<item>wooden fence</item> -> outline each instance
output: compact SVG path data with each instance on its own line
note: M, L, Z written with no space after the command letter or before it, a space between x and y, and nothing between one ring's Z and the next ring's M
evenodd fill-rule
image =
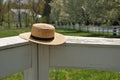
M72 36L74 37L68 36L66 36L67 41L63 44L58 46L48 46L32 43L22 39L17 36L12 37L0 38L0 78L20 71L24 71L24 80L49 80L49 69L52 68L69 68L88 69L92 69L99 70L120 71L120 47L120 39L113 39L103 38L85 37L78 37Z

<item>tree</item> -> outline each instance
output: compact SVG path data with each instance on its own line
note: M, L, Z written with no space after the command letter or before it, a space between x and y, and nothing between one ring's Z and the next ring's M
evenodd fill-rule
M82 20L84 16L83 17L84 13L84 12L82 8L82 3L83 5L84 0L65 0L64 4L65 8L64 9L67 14L69 14L69 20L73 22L77 22L82 21Z
M115 24L119 25L120 21L120 13L119 15L120 11L120 0L55 0L50 4L52 4L51 7L51 13L52 19L56 21L57 20L62 21L79 22L79 23L89 25L89 24L98 25L104 24L115 25Z
M61 22L63 15L62 14L64 13L63 8L63 4L62 6L63 0L55 0L50 3L51 8L51 12L50 16L51 22ZM64 15L65 17L65 14Z
M3 13L2 15L3 11L3 0L0 0L0 25L2 25L3 17Z
M51 0L45 0L45 5L42 16L44 16L42 17L46 19L45 22L49 23L50 21L50 15L51 9L50 4Z
M91 0L93 1L89 0L85 0L86 2L85 1L86 5L86 9L90 17L90 19L93 23L94 24L101 24L106 23L106 24L110 22L113 18L114 16L114 19L116 15L117 16L116 19L118 16L119 14L120 16L119 11L120 11L119 8L115 8L119 5L119 2L116 0L98 0L100 1L96 0Z
M56 0L51 3L52 5L51 4L52 10L51 11L51 15L54 15L52 16L55 20L55 18L60 21L69 22L74 22L72 23L79 22L84 23L85 17L86 19L86 14L84 9L83 6L84 0ZM57 19L58 18L60 19Z

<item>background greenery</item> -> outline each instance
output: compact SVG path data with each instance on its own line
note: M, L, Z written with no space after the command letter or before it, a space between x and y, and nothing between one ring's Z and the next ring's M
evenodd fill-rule
M27 13L25 14L24 19L20 19L21 15L19 12L18 16L19 24L18 22L20 28L23 27L28 27L32 24L38 22L54 23L71 24L79 23L80 25L84 24L85 25L96 25L113 26L120 25L120 4L120 0L84 0L42 0L38 2L35 2L35 0L30 0L28 3L24 4L20 3L20 0L9 0L5 3L3 5L3 0L0 0L0 25L3 26L11 27L14 23L16 26L15 19L16 14L12 14L11 16L10 11L12 9L18 9L16 10L23 9L28 9L32 12L31 15ZM42 15L42 17L41 19L37 19L35 14L34 13ZM21 25L24 24L26 25Z
M79 36L92 37L98 37L111 38L120 38L120 35L117 35L115 36L111 34L105 33L107 34L104 33L94 32L80 31L74 30L60 29L56 29L56 32L66 35L75 36ZM19 33L28 32L32 29L30 28L22 28L20 29L12 29L0 30L0 38L4 37L15 36L21 34Z
M119 10L120 8L119 3L120 5L120 0L55 0L50 4L51 6L51 20L54 22L61 22L65 24L68 23L77 23L87 25L103 25L105 24L110 26L111 25L120 25L120 10Z

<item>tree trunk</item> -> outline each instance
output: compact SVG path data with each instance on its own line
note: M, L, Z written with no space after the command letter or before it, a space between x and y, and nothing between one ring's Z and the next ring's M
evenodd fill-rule
M46 17L46 23L49 23L50 22L49 18L50 20L50 16L51 8L49 4L51 0L45 0L46 2L45 7L43 13L43 17Z

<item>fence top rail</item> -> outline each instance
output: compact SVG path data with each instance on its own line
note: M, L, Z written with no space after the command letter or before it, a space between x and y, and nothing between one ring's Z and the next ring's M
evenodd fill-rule
M120 46L120 39L114 38L104 38L90 37L85 37L71 36L66 36L66 44L80 44L95 45L106 45L111 46L109 45L114 46ZM21 38L17 36L14 36L10 37L0 38L0 50L3 49L12 47L26 45L30 44L27 40L21 39Z
M0 50L13 47L25 45L30 44L29 42L25 40L20 38L21 37L15 36L10 37L0 38Z
M66 36L67 40L66 43L70 43L79 44L83 44L96 45L109 45L107 46L112 45L120 46L120 39L116 38L105 38L91 37L85 37L71 36Z

